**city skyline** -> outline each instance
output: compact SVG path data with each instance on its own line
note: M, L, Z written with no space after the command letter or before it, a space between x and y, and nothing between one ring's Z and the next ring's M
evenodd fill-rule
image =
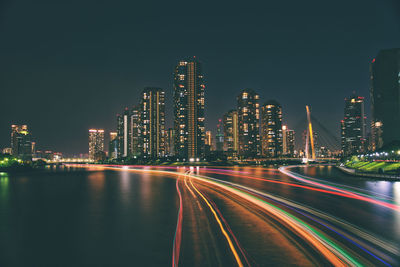
M222 12L223 5L217 4L214 12L201 7L192 14L196 17L209 16L208 20L196 22L191 29L188 25L181 26L185 40L180 42L171 37L165 38L163 44L136 42L136 38L144 38L155 41L152 33L158 32L164 37L169 35L171 26L180 25L178 19L162 13L152 14L145 12L132 19L120 6L114 8L106 5L98 5L96 9L118 19L107 21L109 27L98 28L96 22L105 17L87 13L91 5L83 4L81 13L76 14L76 21L65 24L62 16L58 19L39 3L35 6L6 3L1 18L0 31L5 38L0 46L1 68L0 84L11 99L18 99L18 104L7 100L1 107L2 116L0 123L0 147L8 147L9 124L28 124L38 143L42 148L73 154L86 153L87 130L91 128L101 128L107 131L115 131L114 115L126 106L130 107L139 100L142 87L151 86L163 88L166 93L166 128L172 127L172 104L173 80L171 76L178 59L196 55L204 65L206 92L206 129L215 132L218 119L235 105L235 97L243 88L253 88L261 95L260 104L269 99L275 99L281 103L283 110L283 122L291 128L297 124L297 114L304 111L304 105L309 105L320 120L327 122L327 127L339 137L341 132L337 126L343 115L342 100L352 92L367 98L370 88L369 65L380 49L397 47L400 41L398 7L395 1L377 4L373 1L363 1L363 6L356 3L346 3L346 9L341 8L339 3L328 10L312 3L302 5L294 3L296 12L286 10L283 4L273 3L264 15L265 5L254 6L245 11L233 5L231 12ZM138 34L134 37L128 37L132 24L147 15L154 19L149 25L133 29ZM183 10L172 11L176 6L167 4L164 9L174 15L180 14ZM368 125L371 119L369 99L365 106ZM29 25L24 23L32 14L40 19ZM44 19L51 19L54 23L41 27ZM128 11L136 5L119 3ZM76 3L71 3L71 13L75 14ZM191 37L201 32L204 38L199 39ZM278 22L275 29L267 26L274 21ZM69 129L68 135L62 134L64 126ZM304 15L298 25L297 13ZM86 16L91 16L93 23L87 23ZM240 20L236 20L239 11L243 12ZM329 99L329 103L321 103L321 99ZM202 39L215 41L206 44ZM17 39L13 32L21 32ZM242 39L236 39L238 33L242 34ZM27 40L36 40L29 46ZM32 36L29 29L38 35ZM54 135L55 129L61 134ZM80 38L88 33L88 38ZM61 7L55 4L56 11ZM94 44L91 39L99 41ZM18 98L21 94L27 97Z
M126 0L96 1L5 0L0 2L0 190L0 266L193 266L400 266L400 0L274 1L130 1Z

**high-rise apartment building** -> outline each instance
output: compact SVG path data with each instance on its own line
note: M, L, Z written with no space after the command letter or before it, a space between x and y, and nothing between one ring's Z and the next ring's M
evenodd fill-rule
M174 76L174 119L175 141L175 149L177 157L187 160L193 160L204 156L205 136L204 113L204 94L205 88L202 71L201 63L194 58L187 60L183 60L179 62L175 69Z
M89 129L89 159L95 160L96 154L100 152L104 152L104 130L102 129Z
M286 139L285 137L286 143L286 154L291 157L295 156L295 131L290 129L286 129Z
M237 156L237 153L239 149L239 131L238 118L238 114L237 110L231 110L225 114L223 118L224 134L224 150L227 151L228 156Z
M282 128L282 153L287 156L292 157L294 156L295 146L295 131L288 128L287 125L283 125Z
M168 128L167 132L166 130L165 143L165 154L168 156L174 156L175 152L174 147L175 138L174 129L172 128Z
M354 95L348 98L345 98L344 118L341 124L341 130L342 150L345 155L349 155L362 153L365 151L366 143L366 119L364 111L364 98L362 97Z
M371 95L372 122L372 135L373 149L377 149L396 140L400 140L400 48L392 49L382 50L378 53L377 57L373 59L370 67L371 89L370 93Z
M159 158L165 156L165 94L163 90L159 88L146 87L142 92L141 105L141 122L142 128L141 137L143 141L143 157L150 158Z
M224 138L222 120L223 119L219 119L218 122L217 126L216 141L216 151L222 152L224 149Z
M212 150L213 145L213 141L212 132L210 131L206 131L205 138L205 145L211 146L210 147L212 151L213 149Z
M118 143L117 132L110 132L109 135L110 140L109 141L108 157L111 159L116 159L118 154Z
M253 158L259 156L261 151L260 146L260 120L259 99L259 95L251 89L243 89L237 98L238 121L239 127L239 156L243 158Z
M130 156L131 154L131 117L130 112L128 108L125 108L123 115L117 115L117 129L118 149L117 158L126 158Z
M12 155L16 157L20 158L23 160L31 160L32 158L32 138L27 126L28 125L11 125L11 147Z
M131 111L131 132L130 130L131 136L131 155L134 157L138 157L142 155L143 149L142 131L141 116L141 106L137 105L138 106L133 106L133 107Z
M283 141L282 130L282 108L280 104L273 100L265 102L261 109L261 133L262 155L268 157L277 157L281 155L283 151L282 146Z
M205 136L205 155L208 156L210 155L211 151L215 150L214 149L213 143L213 139L212 132L210 131L206 131Z

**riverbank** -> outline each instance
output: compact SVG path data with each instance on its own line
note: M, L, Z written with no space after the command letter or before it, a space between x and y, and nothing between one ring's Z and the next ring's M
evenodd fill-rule
M347 174L360 177L372 178L373 179L381 180L400 181L400 175L389 174L385 174L373 173L363 172L357 169L345 167L346 166L336 166L338 169Z

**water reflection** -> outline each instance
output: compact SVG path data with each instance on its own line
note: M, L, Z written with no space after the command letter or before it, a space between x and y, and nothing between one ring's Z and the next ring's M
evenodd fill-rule
M156 179L156 177L147 172L146 172L141 175L142 177L141 181L140 182L140 193L142 205L144 207L145 211L149 211L151 209L152 203L152 183L155 182L151 180L154 179Z
M0 199L1 203L4 203L8 196L9 186L9 177L7 173L1 172L0 173Z
M127 170L125 170L120 173L121 177L120 185L121 197L122 201L126 204L129 200L130 191L131 183L131 176L129 171Z
M105 177L104 172L96 172L94 173L93 173L88 176L88 180L91 188L92 189L97 193L103 191L104 187Z

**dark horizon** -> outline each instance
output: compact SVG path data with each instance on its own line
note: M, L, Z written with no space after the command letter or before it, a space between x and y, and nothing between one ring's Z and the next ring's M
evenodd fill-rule
M314 114L330 131L339 136L339 123L343 116L344 98L355 93L366 98L367 117L370 121L369 94L369 65L379 50L400 47L400 3L396 1L359 1L350 3L343 0L328 4L317 1L306 3L293 2L289 9L287 4L249 2L244 8L232 4L228 7L221 3L213 3L212 10L209 5L183 7L169 3L137 4L121 1L113 5L91 1L84 2L72 1L65 4L42 1L33 3L26 1L0 3L0 32L3 37L0 46L0 86L3 92L0 127L0 148L9 147L11 124L27 124L40 149L48 149L69 154L87 153L88 128L104 128L107 134L116 128L116 114L138 103L140 92L147 86L164 88L166 95L166 112L167 128L172 126L172 106L173 70L178 61L194 55L202 62L206 86L206 127L215 134L218 120L223 114L236 106L236 97L243 88L252 88L260 94L261 103L273 98L283 106L283 122L293 129L305 115L305 104L310 105Z

